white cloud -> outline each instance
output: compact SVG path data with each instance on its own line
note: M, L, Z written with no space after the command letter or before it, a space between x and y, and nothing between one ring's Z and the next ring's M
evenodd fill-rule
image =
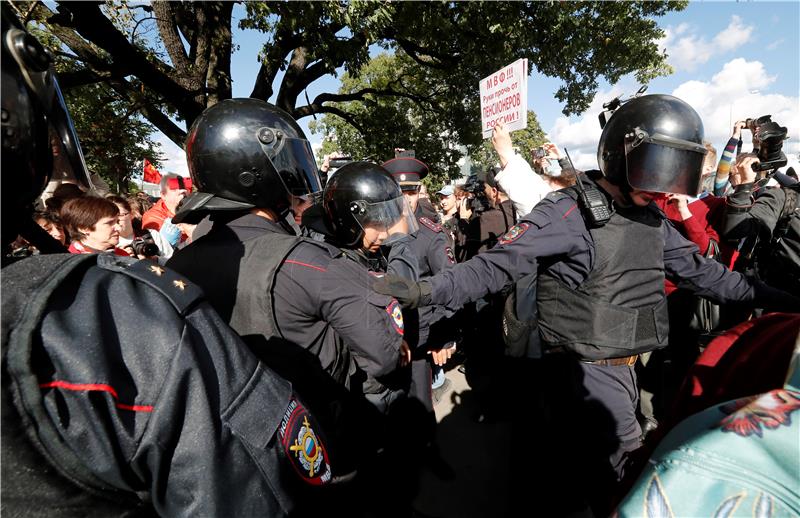
M733 123L739 120L770 114L773 120L788 128L789 140L784 142L784 150L787 155L800 153L800 98L767 92L769 85L775 81L775 77L769 75L761 62L737 58L726 63L722 68L709 82L691 81L681 84L671 93L692 105L702 118L706 137L720 152L729 139ZM745 131L744 140L750 139L749 133ZM746 141L742 148L748 151L749 147Z
M710 41L704 36L698 34L696 28L685 23L680 24L676 27L668 26L665 30L665 36L659 43L660 48L666 51L669 63L677 70L693 71L700 65L707 63L714 56L722 53L731 51L751 41L754 29L753 25L745 25L739 16L733 15L728 26L715 35Z
M784 38L780 38L780 39L774 41L766 46L766 50L773 50L777 49L780 45L784 43Z
M187 165L185 151L161 133L155 140L161 144L161 151L164 156L161 167L159 170L162 174L169 173L175 173L186 177L190 176Z
M620 85L616 85L609 90L598 92L585 114L580 117L573 117L559 116L556 120L553 127L548 132L548 138L562 149L567 148L575 166L579 169L597 169L596 151L600 136L602 131L597 116L603 110L602 105L615 97L625 94L625 97L636 90L635 86L627 89Z
M689 103L700 115L704 124L706 139L714 145L720 154L730 136L732 124L738 120L771 114L773 120L788 128L789 140L784 142L784 151L790 159L797 159L800 152L800 98L769 92L769 87L775 80L775 76L770 76L761 62L737 58L728 62L707 82L695 80L684 82L670 93ZM579 169L597 168L596 151L601 133L597 118L602 108L602 104L623 92L630 94L635 89L615 87L611 90L598 93L588 111L580 118L559 117L548 133L551 140L561 147L568 147L575 164ZM745 132L743 150L749 150L749 133Z

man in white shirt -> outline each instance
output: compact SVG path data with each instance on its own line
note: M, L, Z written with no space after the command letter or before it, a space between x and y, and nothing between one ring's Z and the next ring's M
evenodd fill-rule
M501 171L494 177L513 203L517 218L520 219L529 213L535 205L549 193L552 189L542 177L534 172L526 160L514 152L509 131L502 125L498 125L493 129L492 144L500 159Z

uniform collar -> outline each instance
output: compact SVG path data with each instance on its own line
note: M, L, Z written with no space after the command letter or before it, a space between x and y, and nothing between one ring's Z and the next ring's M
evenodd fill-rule
M227 227L235 232L238 236L255 233L267 233L290 234L287 230L282 227L279 223L271 221L263 217L251 213L247 213L224 224Z

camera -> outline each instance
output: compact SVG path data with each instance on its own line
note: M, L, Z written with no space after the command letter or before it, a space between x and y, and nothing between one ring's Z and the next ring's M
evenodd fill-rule
M771 120L771 115L765 115L753 120L749 118L745 121L746 127L754 134L754 141L759 146L753 151L758 155L759 163L752 166L753 170L757 172L774 170L786 165L788 161L785 155L782 151L782 145L787 136L787 128L781 126L777 123Z
M479 179L477 174L472 174L467 179L463 186L463 190L469 194L469 208L473 211L479 213L484 211L489 208L489 203L486 197L484 189L484 182L480 179Z
M151 257L160 255L160 249L152 237L149 234L145 236L135 238L131 244L131 248L136 256Z
M342 157L333 158L329 160L329 165L330 169L336 169L340 168L349 163L353 161L352 157L348 156L344 156Z
M543 158L547 156L548 152L543 148L545 147L538 147L533 150L533 158L534 160L538 160Z

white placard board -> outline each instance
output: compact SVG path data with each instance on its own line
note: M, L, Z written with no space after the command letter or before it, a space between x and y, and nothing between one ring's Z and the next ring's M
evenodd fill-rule
M527 124L527 94L528 60L523 58L501 69L481 80L479 85L480 93L480 98L482 134L485 139L491 137L493 127L501 122L511 131L526 128Z

